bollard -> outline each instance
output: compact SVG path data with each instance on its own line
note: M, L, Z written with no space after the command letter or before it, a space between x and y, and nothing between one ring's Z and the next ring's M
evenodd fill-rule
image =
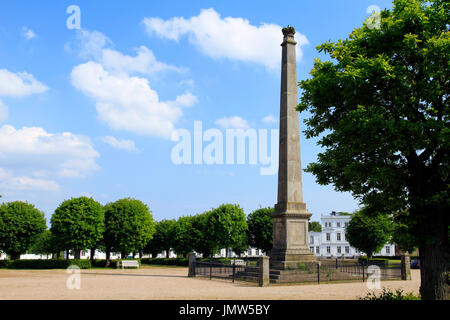
M196 276L195 269L195 264L196 260L195 253L189 253L189 262L188 277L194 277Z
M259 286L262 287L269 286L270 282L270 266L269 261L270 261L268 256L261 256L259 259L259 274Z

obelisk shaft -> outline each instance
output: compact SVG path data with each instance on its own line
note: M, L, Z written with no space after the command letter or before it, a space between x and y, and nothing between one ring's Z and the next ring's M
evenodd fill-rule
M298 96L296 66L296 43L293 36L289 34L284 37L282 45L282 61L280 105L280 134L279 157L278 194L278 204L291 203L299 203L303 202L302 189L300 147L299 124L298 112L296 110L298 102Z
M311 215L306 209L306 205L303 201L302 189L299 118L296 108L298 103L298 98L296 64L296 43L294 39L295 30L291 27L283 28L282 59L280 106L280 130L279 153L278 198L278 202L275 206L275 211L272 215L273 223L273 247L270 253L271 267L282 270L299 268L299 263L315 261L315 257L309 249L308 238L308 220Z

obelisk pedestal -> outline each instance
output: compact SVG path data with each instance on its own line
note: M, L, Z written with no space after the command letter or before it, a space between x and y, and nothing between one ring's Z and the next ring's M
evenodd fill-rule
M297 76L296 67L296 43L294 37L295 32L294 28L289 26L282 30L284 37L282 47L280 114L279 159L278 186L278 202L275 206L275 211L272 215L273 223L273 248L270 253L270 268L282 270L299 268L300 263L317 261L314 254L310 252L308 241L308 220L311 215L307 210L302 195L302 176L301 167L299 117L296 110L298 103Z

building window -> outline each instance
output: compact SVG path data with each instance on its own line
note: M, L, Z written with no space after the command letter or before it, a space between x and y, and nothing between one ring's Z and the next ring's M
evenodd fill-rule
M314 252L314 247L310 247L310 250L313 254Z
M341 233L337 233L337 241L341 241Z
M252 251L250 248L248 251L248 256L251 256L252 255Z
M260 254L259 249L256 249L256 255L259 256Z
M386 246L386 254L390 254L390 247L388 246Z
M310 243L313 244L314 242L314 237L312 236L310 236Z
M330 246L328 246L326 247L327 253L331 253L331 249Z
M341 254L341 246L338 246L337 249L337 253L340 254Z
M317 246L316 249L316 254L319 254L320 252L319 246Z
M341 223L339 221L337 224L337 227L341 227Z
M331 234L330 233L326 233L326 240L329 241L331 240Z

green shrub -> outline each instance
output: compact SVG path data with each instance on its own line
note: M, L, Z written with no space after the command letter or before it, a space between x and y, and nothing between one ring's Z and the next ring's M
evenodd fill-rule
M62 260L50 259L48 260L0 260L0 268L17 269L65 269L72 265L76 265L81 269L87 269L91 268L91 264L90 260Z
M384 288L383 288L381 293L378 296L377 294L373 292L369 292L365 297L359 297L359 300L421 300L420 294L416 296L412 292L408 293L404 293L402 289L398 289L394 292L393 293L390 289Z

